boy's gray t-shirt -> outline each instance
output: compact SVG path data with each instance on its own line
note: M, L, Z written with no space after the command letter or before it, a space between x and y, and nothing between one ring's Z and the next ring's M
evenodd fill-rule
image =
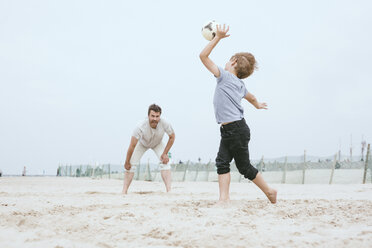
M241 104L241 100L248 92L243 81L230 72L226 71L223 68L219 67L218 68L220 72L220 77L217 78L217 84L215 90L214 99L213 101L216 120L218 124L240 120L244 118L244 110Z

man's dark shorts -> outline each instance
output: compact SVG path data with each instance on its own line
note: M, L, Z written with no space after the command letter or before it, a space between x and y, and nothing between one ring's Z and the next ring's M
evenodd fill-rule
M222 125L220 129L221 134L221 138L219 150L216 160L217 174L225 174L230 172L230 163L234 157L237 168L242 175L246 178L251 180L255 179L258 172L256 168L252 166L250 162L249 155L248 145L250 138L250 130L246 123L244 117L242 120L233 122L225 125Z

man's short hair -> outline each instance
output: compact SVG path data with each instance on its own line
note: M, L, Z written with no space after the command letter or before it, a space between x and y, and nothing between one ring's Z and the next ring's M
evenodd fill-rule
M241 53L237 53L230 58L232 59L236 59L237 63L236 62L235 70L239 79L243 79L246 78L252 74L255 69L257 69L257 63L254 56L250 53L242 52Z
M150 113L152 109L153 111L161 114L162 111L160 106L156 105L157 104L153 104L149 106L148 111L148 116Z

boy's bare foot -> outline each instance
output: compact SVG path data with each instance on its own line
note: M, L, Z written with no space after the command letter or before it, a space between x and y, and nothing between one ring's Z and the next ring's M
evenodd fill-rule
M230 205L230 199L226 199L228 200L219 200L215 205L215 206L220 207L226 207Z
M277 199L277 191L274 189L270 189L266 195L272 204L275 204Z

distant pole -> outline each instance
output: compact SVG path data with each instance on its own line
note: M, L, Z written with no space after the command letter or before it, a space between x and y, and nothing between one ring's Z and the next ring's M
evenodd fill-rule
M201 159L199 157L198 161L199 161L196 168L196 173L195 174L194 181L197 181L198 174L199 172L199 168L201 164L200 163Z
M284 167L282 179L282 182L280 183L285 184L286 180L286 176L287 166L287 155L285 158Z
M182 182L183 181L187 180L186 179L187 170L188 170L189 161L188 160L185 166L183 178Z
M341 159L341 150L339 150L338 153L338 160L340 163Z
M264 162L264 156L262 156L261 160L259 164L260 164L260 171L262 174L263 167L263 162L264 164L263 160Z
M140 178L140 171L141 163L139 163L137 167L136 176L135 180L139 180Z
M206 166L206 180L208 183L209 179L209 166L211 162L211 160L209 160L208 164Z
M366 140L365 142L364 138L362 134L361 150L361 161L363 161L364 157L364 152L366 145Z
M350 162L352 162L352 133L350 136Z
M148 162L145 169L145 173L144 180L149 181L151 181L151 176L149 163L149 159L148 158Z
M304 158L303 169L303 173L302 184L306 183L305 182L305 177L306 163L306 150L304 150Z
M365 161L365 165L363 179L363 184L365 184L366 180L367 171L368 167L368 162L370 151L370 144L368 144L367 151L366 159Z
M108 169L109 179L111 179L111 171L110 164L108 164Z
M332 164L331 173L329 184L332 184L334 172L336 163L337 163L337 152L334 157L334 160Z

